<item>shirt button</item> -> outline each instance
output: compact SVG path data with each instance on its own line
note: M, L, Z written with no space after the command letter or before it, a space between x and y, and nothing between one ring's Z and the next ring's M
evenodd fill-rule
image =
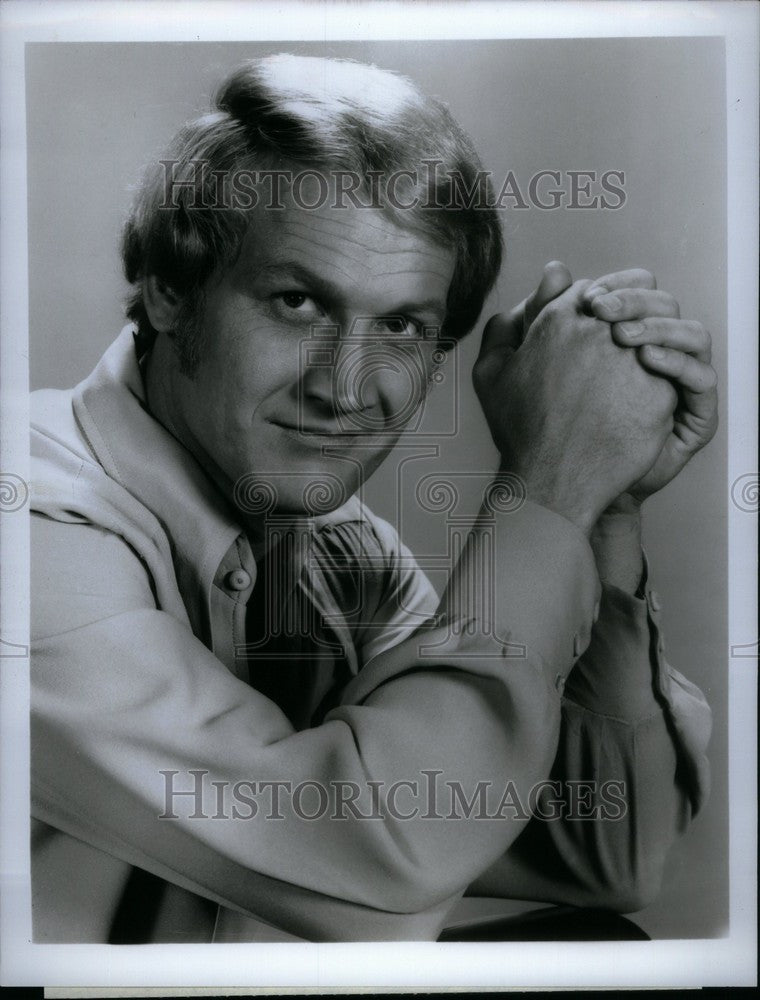
M650 607L653 611L658 612L661 610L661 605L660 600L658 594L654 591L650 591L649 598Z
M249 573L241 568L228 573L225 579L225 584L227 588L233 591L245 591L251 584L251 577Z
M565 678L561 674L557 674L555 680L555 688L560 695L563 693L565 685Z

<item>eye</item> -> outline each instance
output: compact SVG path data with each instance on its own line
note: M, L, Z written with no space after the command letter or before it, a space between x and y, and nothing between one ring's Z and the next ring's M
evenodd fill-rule
M415 337L420 334L421 324L411 318L402 316L392 316L375 320L373 327L374 331L380 334L385 333L394 336L404 336Z
M309 323L320 318L323 314L321 307L317 301L305 292L293 290L292 291L278 292L272 296L272 306L276 315L288 322Z
M296 310L301 308L308 301L308 297L305 293L297 292L286 292L281 294L280 299L287 308Z

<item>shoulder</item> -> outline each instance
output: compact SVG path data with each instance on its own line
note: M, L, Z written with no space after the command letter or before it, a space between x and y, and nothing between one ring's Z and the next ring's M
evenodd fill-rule
M91 523L56 520L33 510L30 521L32 640L68 631L129 611L155 608L156 604L149 572L137 553L117 534Z
M68 630L129 610L160 606L183 619L184 611L176 589L169 538L154 514L137 498L107 474L96 457L78 423L73 406L74 391L41 390L31 395L31 462L30 505L31 511L32 627L37 637Z
M30 400L30 420L32 440L32 455L39 454L43 443L46 439L57 443L60 448L83 461L95 464L96 460L75 417L73 405L74 390L41 389L31 393Z
M91 488L104 478L104 473L79 426L73 408L73 390L42 389L32 393L30 399L30 431L31 509L65 520L81 522L88 519L78 509L77 495L81 490L81 484L85 479Z

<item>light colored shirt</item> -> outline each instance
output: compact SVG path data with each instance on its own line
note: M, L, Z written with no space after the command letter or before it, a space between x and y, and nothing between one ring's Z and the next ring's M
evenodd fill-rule
M392 528L356 500L309 522L306 551L280 609L312 610L313 630L286 639L283 658L258 653L249 638L257 564L235 508L217 491L195 460L148 412L130 328L125 328L88 379L71 391L43 390L33 395L32 704L33 911L35 940L101 942L118 939L114 928L139 919L150 941L256 940L292 936L316 940L434 939L464 892L636 911L656 894L668 849L707 794L709 711L700 692L664 661L657 599L646 583L646 600L600 584L588 540L569 520L527 501L518 510L482 512L448 587L458 616L435 616L438 597ZM472 576L489 544L496 553L491 611L473 595ZM578 820L578 782L591 783L606 815ZM360 818L339 803L355 787ZM277 662L290 672L278 688ZM440 790L438 803L430 801L430 782Z

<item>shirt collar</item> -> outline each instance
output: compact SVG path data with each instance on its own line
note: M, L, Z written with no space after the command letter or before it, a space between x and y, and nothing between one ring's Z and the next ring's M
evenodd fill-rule
M161 522L171 540L175 558L203 589L207 588L227 550L242 533L232 508L193 457L148 411L141 372L136 357L133 325L127 325L107 350L90 376L77 386L74 395L74 411L95 455L107 474L144 504Z
M247 538L239 522L235 508L220 492L191 453L154 418L148 410L142 375L135 350L135 328L130 324L125 327L107 350L94 370L74 391L74 411L96 457L108 475L145 505L163 525L170 539L182 589L190 584L206 594L225 556L236 540L246 566L255 578L256 568ZM311 519L311 530L348 520L365 520L364 509L357 497L352 497L339 509Z

